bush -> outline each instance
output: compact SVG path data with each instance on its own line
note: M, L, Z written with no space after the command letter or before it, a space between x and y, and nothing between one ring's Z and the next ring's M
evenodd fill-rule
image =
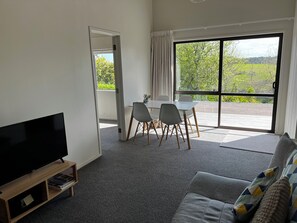
M98 89L101 90L115 90L115 85L113 84L106 84L98 83Z

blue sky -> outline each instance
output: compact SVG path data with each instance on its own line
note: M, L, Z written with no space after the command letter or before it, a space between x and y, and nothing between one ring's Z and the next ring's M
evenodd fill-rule
M100 55L100 56L105 58L107 60L111 62L113 62L113 53L100 53L96 55Z
M105 53L107 54L102 54L103 57L107 59L105 60L111 61L109 62L113 62L113 53L107 53L109 54Z

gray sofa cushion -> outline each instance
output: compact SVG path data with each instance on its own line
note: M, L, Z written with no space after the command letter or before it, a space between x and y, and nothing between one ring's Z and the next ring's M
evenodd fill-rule
M276 149L271 161L269 165L269 167L273 167L278 166L280 169L278 176L278 178L279 178L282 172L282 170L286 165L287 160L290 155L292 152L292 151L297 149L297 146L295 142L291 139L287 133L286 133L282 135L276 147Z
M200 171L193 177L189 187L188 192L200 194L200 195L227 203L234 204L234 203L242 192L251 182L248 181L237 179L230 178L209 173Z
M172 220L173 223L182 222L188 223L192 222L205 223L235 222L234 216L232 212L233 204L244 189L244 188L251 183L247 181L220 176L209 173L203 172L197 172L197 173L192 180L189 187L188 192L182 201L174 216Z
M180 222L187 223L217 223L236 222L233 215L232 211L233 205L228 203L226 203L208 198L195 193L187 193L176 212L172 220L172 223L182 223Z

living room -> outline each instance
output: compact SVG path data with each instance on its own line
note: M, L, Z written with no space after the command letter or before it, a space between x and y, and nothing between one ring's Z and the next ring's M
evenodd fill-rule
M151 92L150 53L150 36L152 32L174 30L174 40L178 40L261 34L280 32L284 34L275 133L280 134L287 132L293 137L296 131L297 109L295 97L296 93L296 49L296 24L294 24L295 10L295 1L243 1L227 0L223 3L212 0L207 0L201 3L194 4L187 0L126 0L118 1L114 0L80 1L17 1L1 0L0 4L1 32L0 70L1 76L0 100L2 104L0 125L3 126L60 112L64 112L68 150L69 155L65 159L76 162L86 178L89 174L84 172L84 167L88 168L94 160L104 162L106 158L100 147L96 118L89 36L88 27L95 27L120 33L121 39L123 83L123 100L125 111L125 124L123 132L127 133L132 102L142 100L143 94ZM248 154L248 159L253 160L251 164L246 163L244 167L251 167L246 176L251 177L258 172L259 168L266 168L271 156ZM91 222L86 215L101 211L96 207L88 213L81 213L81 218L76 221L82 221ZM236 160L236 152L226 150L222 160L231 157ZM189 183L190 175L178 181L183 188ZM147 222L167 222L168 218L160 220L156 217L153 221L151 217ZM236 167L240 161L234 161L226 170L232 172L231 166ZM206 167L193 166L185 168L196 168L207 171ZM119 222L133 222L133 218L128 220L124 218ZM183 191L179 191L179 197L175 199L180 201ZM60 222L57 216L50 222ZM239 177L240 174L229 173L233 177ZM40 218L31 222L45 222ZM133 158L137 159L142 155L138 153ZM84 181L80 180L78 185L84 185ZM205 154L205 159L213 154ZM106 217L105 222L113 222ZM121 182L115 182L114 187ZM165 202L171 202L164 197ZM70 216L71 222L76 222ZM174 213L169 211L167 216ZM222 173L217 169L216 173ZM132 158L128 161L134 162ZM47 216L51 215L49 210ZM265 162L261 163L264 158Z

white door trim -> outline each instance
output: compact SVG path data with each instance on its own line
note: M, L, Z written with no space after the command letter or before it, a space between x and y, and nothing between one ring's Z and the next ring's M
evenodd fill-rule
M113 45L118 45L115 47L119 50L113 51L114 55L115 79L115 83L117 91L116 97L117 117L119 133L119 140L125 140L125 133L126 135L125 126L125 117L124 106L123 87L122 68L121 61L120 38L120 34L119 32L88 26L89 38L89 43L91 59L92 70L93 88L95 108L96 119L97 131L99 150L99 154L102 155L100 132L99 119L99 114L98 110L97 101L98 100L96 91L97 87L96 70L91 41L91 34L93 33L112 37Z

